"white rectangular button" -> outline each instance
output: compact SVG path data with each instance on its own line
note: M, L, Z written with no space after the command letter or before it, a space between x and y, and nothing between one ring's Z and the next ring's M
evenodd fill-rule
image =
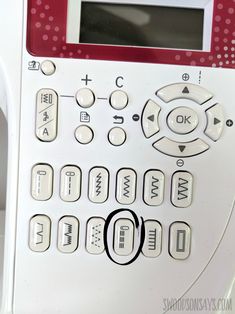
M161 224L154 220L147 220L149 221L145 221L145 239L142 251L145 256L153 258L159 256L161 252L162 242L162 229Z
M136 195L136 182L137 180L135 171L131 169L120 169L117 175L116 198L119 203L122 204L126 205L131 204L135 201Z
M118 219L115 224L114 245L114 249L115 253L121 256L127 256L131 254L133 250L134 242L134 226L132 221L128 219Z
M29 246L32 251L37 252L43 252L47 250L49 248L50 244L51 226L51 222L49 218L47 216L43 215L38 215L34 217L33 217L30 222L29 241Z
M164 196L164 175L161 171L157 170L150 170L145 173L144 180L144 201L147 205L152 206L158 206L162 204Z
M190 206L192 202L193 192L193 177L191 173L184 171L179 171L174 174L172 180L172 191L171 200L173 205L177 207L185 208Z
M175 259L183 260L189 257L191 248L191 230L190 228L186 223L182 222L176 222L171 225L170 230L170 236L169 251L171 256Z
M53 189L53 171L52 167L46 164L38 164L33 167L32 172L32 176L31 183L32 191L31 191L33 199L40 201L45 201L51 198Z
M59 221L58 230L58 249L63 253L72 253L76 250L78 246L79 232L79 222L75 217L69 216L65 216Z
M57 126L58 104L58 96L56 92L54 90L50 89L41 89L37 94L37 103L36 108L37 106L36 115L36 134L38 138L42 141L49 142L54 141L57 135Z
M105 168L101 167L96 167L92 169L91 170L89 176L89 198L92 202L97 203L102 203L106 201L108 197L109 181L109 173Z
M60 192L60 196L63 201L69 202L73 202L77 201L80 197L81 189L81 171L78 167L74 166L65 166L61 171L61 177Z
M86 244L86 248L89 253L92 254L99 254L103 253L104 249L104 238L103 240L104 234L104 229L105 221L103 218L95 217L89 220L87 224Z

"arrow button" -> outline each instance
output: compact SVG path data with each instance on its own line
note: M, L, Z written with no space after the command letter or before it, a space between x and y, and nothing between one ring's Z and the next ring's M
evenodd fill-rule
M143 132L146 138L149 138L158 133L160 129L158 120L161 109L161 107L156 103L150 99L145 106L142 114L142 118L141 123L142 121L142 126Z
M225 122L224 114L222 106L219 104L217 104L207 109L206 113L207 117L207 125L205 130L205 134L209 137L214 141L217 141L221 137L223 130Z

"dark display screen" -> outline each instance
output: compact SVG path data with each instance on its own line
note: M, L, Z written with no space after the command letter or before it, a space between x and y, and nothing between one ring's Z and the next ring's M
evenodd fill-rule
M204 9L198 9L144 5L117 4L88 2L82 2L80 38L80 43L132 46L168 48L198 50L203 50L203 39Z

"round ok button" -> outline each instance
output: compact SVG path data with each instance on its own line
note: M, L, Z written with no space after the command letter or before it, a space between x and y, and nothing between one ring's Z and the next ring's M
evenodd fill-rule
M185 107L179 107L171 111L167 118L167 122L170 129L174 132L180 134L187 134L193 131L197 127L199 122L197 113L193 110L191 108Z

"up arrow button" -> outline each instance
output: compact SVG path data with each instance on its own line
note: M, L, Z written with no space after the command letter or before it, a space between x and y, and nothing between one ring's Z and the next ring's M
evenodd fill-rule
M207 119L207 125L205 130L205 134L209 137L214 141L216 141L221 137L223 130L225 122L223 110L222 106L219 104L217 104L213 106L206 111Z

